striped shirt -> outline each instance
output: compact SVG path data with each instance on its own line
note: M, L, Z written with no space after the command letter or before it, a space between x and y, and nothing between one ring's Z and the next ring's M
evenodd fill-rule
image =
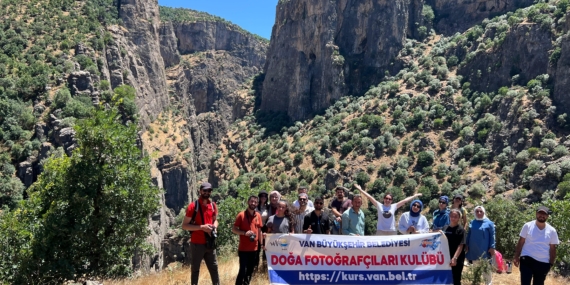
M294 229L295 233L303 233L303 228L304 220L305 216L311 213L314 209L315 208L311 207L307 206L303 212L299 212L299 210L297 210L293 215L294 220L295 218L295 227Z

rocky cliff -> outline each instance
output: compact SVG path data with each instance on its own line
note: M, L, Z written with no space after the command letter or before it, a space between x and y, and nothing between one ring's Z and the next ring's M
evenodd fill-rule
M263 87L261 109L269 111L285 111L293 120L304 119L328 106L343 95L350 94L361 94L383 77L407 37L413 37L417 28L415 22L423 22L420 17L422 5L420 0L404 0L388 1L378 0L356 1L348 0L340 1L294 0L281 2L277 6L276 18L264 71L266 75Z
M435 17L433 25L437 33L447 35L451 35L457 32L462 32L466 30L486 18L490 18L531 5L536 1L532 0L445 0L425 0L425 3L431 6L435 12Z

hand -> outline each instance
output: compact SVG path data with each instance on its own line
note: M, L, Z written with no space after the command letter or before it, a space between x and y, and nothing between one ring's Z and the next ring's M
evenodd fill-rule
M464 249L465 253L467 253L469 249L470 248L466 245L465 244Z
M339 222L343 221L342 220L342 217L336 217L336 221Z
M264 240L266 238L267 234L266 233L262 233Z
M411 233L415 233L416 231L415 227L414 226L410 226L407 230L407 232Z
M200 229L209 234L210 233L211 233L214 228L213 225L209 224L204 224L206 225L202 225L201 224Z
M354 187L360 191L362 191L361 185L360 187L358 184L354 184Z
M304 231L308 234L312 234L313 230L312 232L311 225L309 225L308 229Z
M495 255L495 249L493 248L491 248L487 251L491 254L491 257L494 257Z
M418 193L413 196L417 197L421 196L424 194L420 193Z
M450 266L456 266L457 262L458 261L454 258L452 258L450 264Z
M253 233L250 229L250 231L247 231L245 234L245 236L249 236L248 237L254 234Z
M519 267L520 263L520 257L515 257L513 260L513 265L514 263L515 267Z

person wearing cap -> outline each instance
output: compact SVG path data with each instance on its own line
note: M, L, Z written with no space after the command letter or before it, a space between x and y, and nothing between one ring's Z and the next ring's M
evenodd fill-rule
M546 222L551 212L546 206L540 206L536 211L536 220L525 223L520 233L520 237L516 248L513 262L516 267L520 265L521 285L530 285L532 280L533 285L543 285L546 277L553 265L556 259L556 246L560 243L556 229Z
M329 220L323 213L323 206L324 202L321 197L317 197L314 202L315 208L309 215L305 216L303 226L303 233L310 234L330 234L330 225Z
M298 189L298 193L299 195L303 193L304 193L308 195L308 187L306 186L300 186ZM299 209L300 205L299 201L297 200L293 202L293 207ZM314 205L312 201L311 200L307 200L307 206L311 208L314 208Z
M303 227L304 221L306 216L314 210L314 208L309 206L308 203L308 195L305 193L301 193L298 195L298 199L299 207L294 210L293 216L295 220L295 233L303 233Z
M448 197L446 196L441 196L439 199L439 207L433 214L433 218L432 231L439 231L445 226L449 225L450 222L449 217L449 209L447 208L449 201Z
M210 274L211 280L213 285L220 285L220 280L218 270L217 257L215 248L208 248L206 239L212 236L212 234L218 226L218 222L216 218L218 214L216 205L210 198L212 190L212 184L205 182L200 185L200 195L198 201L190 203L186 211L186 214L182 224L182 229L192 232L190 243L191 257L191 285L198 285L201 261L204 260ZM195 208L197 204L198 209Z
M401 216L398 224L400 233L404 234L408 234L429 233L429 225L427 219L420 213L423 209L423 203L419 200L413 200L410 206L410 211L405 213Z
M465 245L466 259L473 262L474 266L481 262L488 262L495 257L495 226L493 222L487 218L485 210L481 205L474 208L474 213L475 219L471 221L469 226L470 230L468 231ZM492 270L488 270L482 273L486 285L492 284Z
M345 187L338 185L335 190L336 199L332 200L329 205L329 209L330 209L333 216L332 235L340 235L342 227L342 215L346 210L352 206L352 200L345 198L345 193L349 191Z
M461 213L461 224L466 232L468 230L467 219L467 211L463 205L463 196L460 194L456 194L454 197L453 202L451 206L451 209L458 209Z

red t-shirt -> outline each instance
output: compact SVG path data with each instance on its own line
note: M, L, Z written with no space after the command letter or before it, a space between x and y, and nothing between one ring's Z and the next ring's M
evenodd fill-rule
M209 199L205 206L202 198L198 199L200 205L195 217L194 222L195 225L213 224L215 215L217 217L217 207L214 208L212 203ZM203 230L193 231L191 238L191 243L198 244L206 244L205 233ZM194 213L195 207L195 202L191 202L186 211L186 217L192 217ZM203 213L205 222L203 222L200 213L200 209Z
M249 236L240 235L240 239L238 249L240 251L256 251L258 247L259 235L259 230L262 226L262 221L261 216L258 212L254 212L254 216L252 216L246 211L241 211L237 216L235 221L234 226L241 230L246 232L250 230L254 232L256 236L255 241L251 242Z

